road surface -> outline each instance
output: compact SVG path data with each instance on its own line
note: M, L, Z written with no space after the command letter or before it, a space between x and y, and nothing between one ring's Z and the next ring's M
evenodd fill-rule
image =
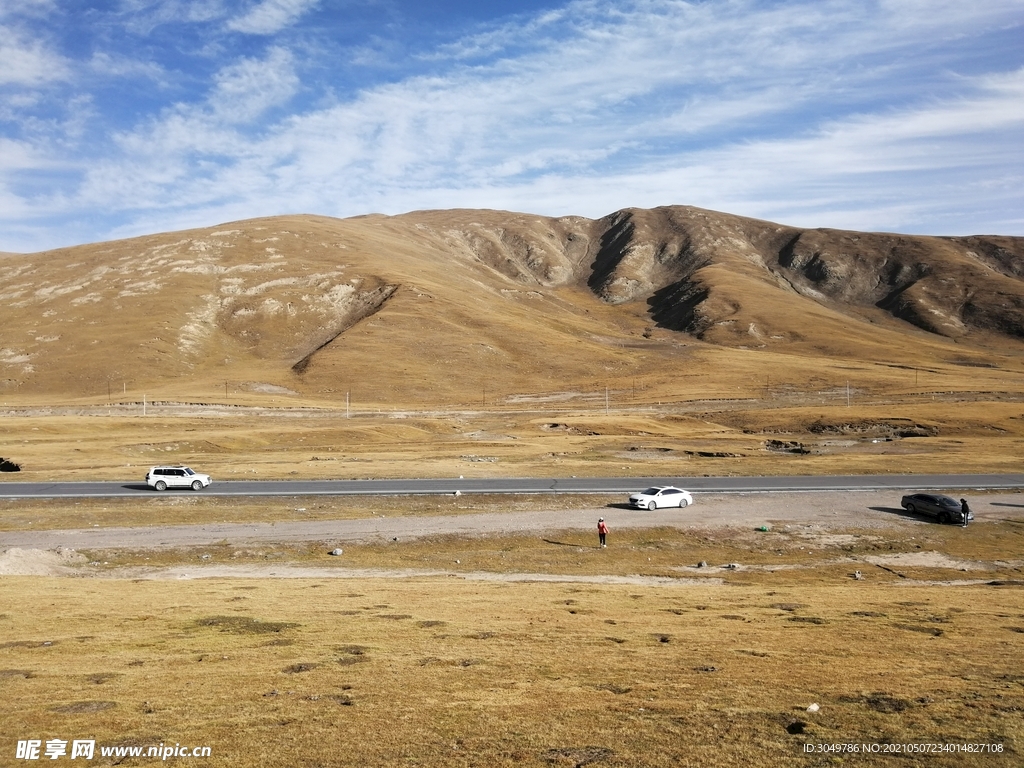
M772 477L522 478L474 478L347 480L245 480L217 481L197 494L219 496L394 495L470 493L491 494L586 493L631 493L653 485L674 485L699 493L791 492L802 491L988 489L999 490L1024 488L1024 474L1000 475L893 475ZM154 496L159 494L142 482L24 482L0 482L0 498L64 498ZM163 494L193 494L191 490L173 490Z

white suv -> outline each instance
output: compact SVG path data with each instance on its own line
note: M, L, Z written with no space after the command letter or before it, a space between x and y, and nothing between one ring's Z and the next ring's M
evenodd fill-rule
M191 488L197 491L209 485L212 481L209 475L196 473L191 468L183 466L172 467L168 466L157 466L150 469L146 477L147 484L159 492L170 488Z

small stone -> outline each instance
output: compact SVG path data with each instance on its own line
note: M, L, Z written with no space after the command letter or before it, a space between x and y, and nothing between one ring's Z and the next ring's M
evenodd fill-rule
M339 548L335 548L329 552L330 555L335 556L339 556L343 554L343 549Z
M809 713L816 713L821 709L818 703L813 703L805 710Z
M700 568L704 568L708 567L707 561L702 560L698 563L697 567Z

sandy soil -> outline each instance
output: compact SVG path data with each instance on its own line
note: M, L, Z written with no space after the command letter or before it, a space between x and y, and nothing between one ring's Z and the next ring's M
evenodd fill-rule
M931 521L905 514L892 492L846 492L838 493L740 494L708 494L699 496L690 508L636 511L619 504L567 510L403 518L399 499L393 516L375 515L362 519L329 521L163 526L0 532L0 575L69 575L79 573L75 566L85 560L75 550L188 548L223 543L238 546L262 542L323 542L330 547L435 536L496 536L562 530L589 530L604 516L613 533L617 529L667 526L700 529L727 528L747 529L794 524L812 525L827 530L831 528L887 528L910 525L934 525ZM330 575L352 577L445 575L440 572L371 571L363 569L320 569L279 564L274 565L186 566L150 571L127 569L116 574L125 577L192 578L199 576L251 576L302 577ZM976 524L1005 519L1024 520L1022 494L1006 493L971 498ZM951 567L944 561L882 564ZM459 575L463 578L499 578L498 574ZM971 563L956 563L956 567L969 571ZM535 575L539 579L559 579L558 575Z

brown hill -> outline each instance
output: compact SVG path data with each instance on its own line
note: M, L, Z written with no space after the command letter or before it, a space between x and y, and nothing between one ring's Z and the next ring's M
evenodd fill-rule
M780 355L797 367L856 360L910 367L949 362L998 367L1024 350L1024 237L944 238L799 229L685 206L623 211L598 220L465 210L335 219L313 216L277 217L25 255L0 254L0 305L4 306L0 353L0 394L6 397L97 397L145 392L155 397L206 397L219 391L301 395L312 400L344 400L346 392L357 391L363 403L485 402L527 393L622 387L639 376L651 388L714 372L711 361L753 374L779 367Z

